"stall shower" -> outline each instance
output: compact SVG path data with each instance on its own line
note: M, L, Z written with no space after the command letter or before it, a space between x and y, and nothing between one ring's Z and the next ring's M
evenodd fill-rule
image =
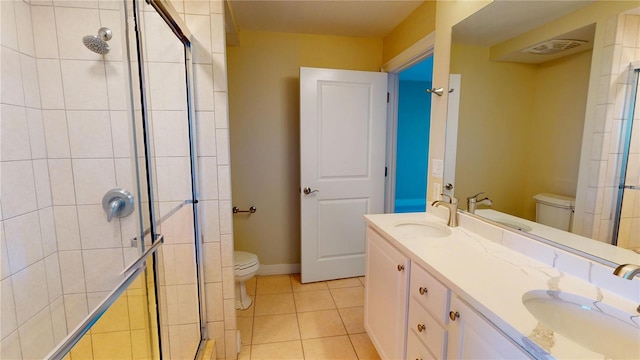
M193 359L207 339L216 339L217 358L236 358L236 326L234 305L233 246L231 211L223 1L154 0L46 1L9 0L0 2L1 37L0 228L0 359L134 359Z

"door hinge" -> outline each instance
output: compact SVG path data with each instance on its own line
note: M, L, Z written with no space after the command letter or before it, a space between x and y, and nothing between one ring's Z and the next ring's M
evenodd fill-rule
M387 103L391 102L390 101L390 94L391 93L387 92Z

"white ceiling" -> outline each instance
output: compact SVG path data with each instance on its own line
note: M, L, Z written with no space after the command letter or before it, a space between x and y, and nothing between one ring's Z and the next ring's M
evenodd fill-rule
M228 0L238 30L280 32L363 37L384 37L425 1L423 0L291 0L287 1L269 0Z

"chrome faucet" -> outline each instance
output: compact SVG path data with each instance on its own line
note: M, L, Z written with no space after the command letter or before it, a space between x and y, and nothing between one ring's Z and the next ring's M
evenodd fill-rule
M623 278L628 280L632 280L634 276L640 274L640 267L639 265L631 264L622 264L615 269L613 273L615 275Z
M457 219L458 199L454 197L451 197L445 194L441 194L447 197L449 201L442 200L438 200L434 201L431 205L436 207L441 206L446 207L449 211L449 215L447 225L451 227L457 227Z
M485 193L481 192L473 196L467 198L467 208L469 213L475 213L476 207L478 205L485 205L489 206L492 205L492 200L486 197L482 199L478 200L478 196L479 196Z

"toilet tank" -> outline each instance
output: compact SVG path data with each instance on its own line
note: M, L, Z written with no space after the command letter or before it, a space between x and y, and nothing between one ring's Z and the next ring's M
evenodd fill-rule
M561 230L570 231L572 223L575 203L575 198L560 195L545 193L541 193L534 196L536 203L536 222L542 224L550 226Z

